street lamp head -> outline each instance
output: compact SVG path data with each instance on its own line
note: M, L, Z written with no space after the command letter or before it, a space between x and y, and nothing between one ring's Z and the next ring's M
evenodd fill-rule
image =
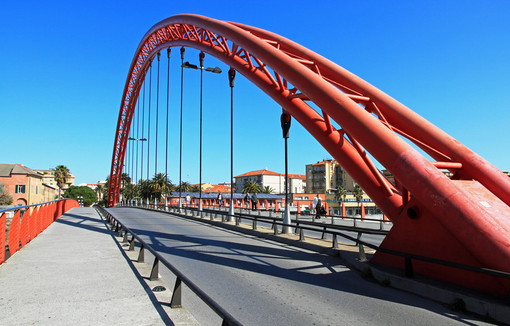
M209 67L204 70L214 73L218 73L218 74L222 72L222 70L218 67L213 68Z
M184 62L182 65L183 68L198 69L198 66L193 64L191 64L188 62Z

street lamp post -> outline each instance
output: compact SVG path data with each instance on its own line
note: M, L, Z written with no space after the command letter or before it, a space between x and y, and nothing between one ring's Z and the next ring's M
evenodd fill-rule
M283 135L285 142L285 207L283 221L284 226L282 228L282 233L286 234L291 233L291 221L289 204L288 191L289 186L288 179L288 144L289 132L291 124L291 115L284 111L283 110L281 117L281 124Z
M231 201L229 209L228 217L228 221L231 222L234 220L234 206L233 185L234 187L233 178L233 93L235 77L235 70L232 68L230 68L228 74L229 80L229 84L231 91Z
M211 68L212 67L204 68L204 64L205 54L200 51L199 56L200 67L185 61L182 65L183 68L200 69L201 74L200 75L200 123L199 127L200 131L200 138L199 161L199 211L202 211L202 190L201 186L202 182L202 133L203 99L203 70L214 73L220 73L223 71L219 67Z

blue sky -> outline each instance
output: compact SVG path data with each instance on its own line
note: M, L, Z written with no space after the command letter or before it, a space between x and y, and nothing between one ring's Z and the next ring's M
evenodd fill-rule
M509 132L510 112L510 1L428 1L420 3L405 1L313 1L242 1L234 7L230 1L201 2L151 1L3 1L0 5L0 70L3 76L0 85L0 125L3 135L0 139L0 163L21 163L34 169L46 169L61 164L68 166L76 177L76 183L95 183L109 175L115 130L122 93L130 64L138 43L149 28L164 18L181 13L195 13L219 19L239 22L269 30L295 41L344 67L387 93L424 117L501 169L510 170ZM235 175L263 168L283 172L283 143L279 122L280 108L267 96L238 74L235 91ZM227 80L227 65L207 56L206 66L220 66L225 72L220 75L204 74L204 156L203 181L216 183L230 180L229 133L230 92ZM185 74L183 181L198 182L198 72L189 70ZM304 166L331 156L294 121L289 142L289 173L304 173ZM179 53L174 47L171 64L169 178L178 183L178 165ZM161 110L165 109L166 57L161 64ZM164 170L164 139L160 138L158 170ZM188 48L186 61L198 62L198 52ZM159 128L162 136L165 128L162 123ZM160 122L166 117L161 111Z

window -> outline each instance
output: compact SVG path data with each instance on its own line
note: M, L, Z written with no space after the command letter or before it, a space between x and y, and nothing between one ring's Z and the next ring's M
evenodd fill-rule
M15 188L15 193L25 193L25 185L16 185Z

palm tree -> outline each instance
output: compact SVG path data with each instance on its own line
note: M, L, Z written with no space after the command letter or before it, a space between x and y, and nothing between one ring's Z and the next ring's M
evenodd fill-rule
M189 183L185 181L183 182L182 182L180 186L177 188L182 192L189 192L191 191L191 187Z
M150 182L150 190L152 195L151 197L159 201L160 200L162 195L169 187L168 188L168 183L166 177L164 173L157 173L154 177Z
M70 171L67 167L63 165L60 165L56 167L54 174L54 178L59 188L59 198L61 198L61 191L64 186L65 186L66 182L70 175Z
M262 192L263 189L262 188L259 184L253 181L249 181L245 183L242 190L242 193L258 193Z
M103 192L104 188L103 185L98 183L95 189L95 191L97 195L99 200L100 200L103 198L102 194L103 196Z
M342 201L343 202L344 202L346 198L347 192L343 186L338 186L336 190L335 197L335 201L336 199L340 206Z
M262 193L270 194L274 192L274 189L273 188L269 186L265 186L265 188L264 186L261 192Z
M358 185L357 185L354 187L353 194L358 204L359 207L361 202L363 198L363 192L362 188Z

